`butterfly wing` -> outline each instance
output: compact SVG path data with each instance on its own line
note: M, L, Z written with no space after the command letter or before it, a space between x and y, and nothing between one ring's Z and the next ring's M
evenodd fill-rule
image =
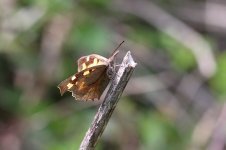
M68 91L72 92L72 96L79 100L92 100L99 99L109 82L109 79L106 73L107 66L105 65L98 65L96 66L87 68L79 72L63 81L58 85L58 87L60 90L61 95Z
M81 86L74 86L71 90L73 98L74 97L78 100L96 100L100 99L101 96L103 92L107 86L110 80L107 75L106 72L106 67L104 71L103 69L102 73L100 73L98 68L98 75L99 77L94 81L93 79L93 82L86 82L85 83L86 79L91 78L96 75L95 74L95 73L88 75L87 74L87 78L83 78L83 80L79 81L77 81L81 83Z
M78 61L78 72L79 72L87 68L89 68L95 66L102 65L106 65L107 67L108 63L108 59L102 56L96 54L92 54L90 55L81 57Z

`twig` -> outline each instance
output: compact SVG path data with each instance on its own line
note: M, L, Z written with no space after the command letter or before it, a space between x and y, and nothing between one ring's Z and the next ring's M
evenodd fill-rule
M125 56L121 65L117 73L112 81L112 83L109 89L103 102L99 108L99 109L96 115L82 142L80 146L80 150L92 150L94 149L108 122L115 108L120 97L130 78L136 65L130 53L131 52L127 52L126 56Z

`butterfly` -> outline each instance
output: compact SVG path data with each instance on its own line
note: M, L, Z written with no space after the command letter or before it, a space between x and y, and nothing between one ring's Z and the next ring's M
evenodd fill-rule
M118 49L124 41L120 43L118 47L117 47L109 58L106 58L102 56L97 54L93 54L86 56L84 56L78 59L78 72L66 79L61 82L58 86L60 90L60 94L62 95L67 91L72 92L72 96L77 100L81 100L85 101L90 100L99 100L102 94L106 88L110 81L112 77L112 75L115 71L115 66L114 62L115 58L119 51Z

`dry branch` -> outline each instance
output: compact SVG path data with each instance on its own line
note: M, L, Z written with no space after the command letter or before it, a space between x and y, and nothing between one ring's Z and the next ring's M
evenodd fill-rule
M95 149L95 147L107 124L116 106L119 99L129 80L135 68L136 64L133 59L130 52L127 52L126 56L125 56L117 73L112 81L112 83L109 89L103 102L99 108L98 112L97 112L93 121L84 138L80 146L80 150L91 150Z

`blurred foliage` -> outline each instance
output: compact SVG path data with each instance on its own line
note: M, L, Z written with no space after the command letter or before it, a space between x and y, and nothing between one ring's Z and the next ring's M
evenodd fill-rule
M226 95L226 67L225 68L226 64L226 54L225 52L221 54L218 58L217 62L218 68L215 76L212 78L211 82L211 86L213 90L213 92L215 92L219 97L219 98L223 100Z
M126 89L106 129L97 146L96 150L114 150L118 149L129 150L180 150L184 149L188 150L208 148L214 150L215 138L225 128L224 115L224 108L226 93L226 59L225 30L201 22L204 18L199 19L200 23L188 18L189 13L180 9L187 8L192 10L201 5L205 6L208 1L201 0L197 3L196 1L151 1L145 0L146 4L156 6L168 15L177 18L177 21L166 20L166 25L173 26L179 22L186 24L190 30L189 34L200 37L209 47L216 66L216 70L211 77L200 72L199 59L203 56L208 71L211 61L206 55L207 49L201 49L198 53L199 57L187 46L182 42L188 40L189 35L178 40L168 34L169 29L162 29L156 25L157 19L153 19L154 15L158 20L162 15L153 11L153 16L145 19L148 12L142 16L138 15L144 8L143 0L139 2L139 9L134 9L132 13L126 10L133 7L135 1L128 2L124 5L117 1L97 0L90 1L56 0L23 0L19 1L13 0L3 0L0 4L0 115L0 150L7 150L70 150L78 149L81 142L101 102L85 102L75 101L69 92L61 97L57 86L62 80L77 72L77 58L94 53L108 57L121 41L125 39L125 43L120 49L119 64L126 51L130 50L138 64L137 68ZM203 8L194 11L195 17L207 11ZM222 140L218 143L225 148L226 136L223 131ZM180 34L186 30L179 29L174 34ZM194 42L203 43L199 41L191 41L191 46ZM219 18L219 23L223 24ZM210 111L214 114L209 115Z

